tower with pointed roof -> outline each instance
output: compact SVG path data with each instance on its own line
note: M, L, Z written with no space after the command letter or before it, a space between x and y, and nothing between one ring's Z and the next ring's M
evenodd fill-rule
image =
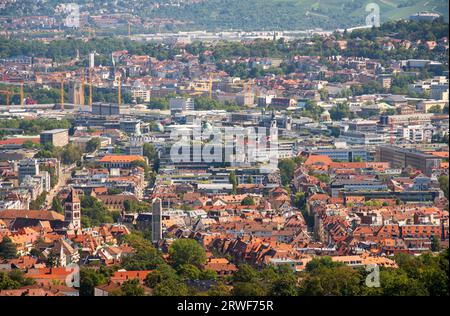
M81 228L81 205L79 197L77 192L72 188L64 203L64 215L65 221L69 226L69 228L76 229Z

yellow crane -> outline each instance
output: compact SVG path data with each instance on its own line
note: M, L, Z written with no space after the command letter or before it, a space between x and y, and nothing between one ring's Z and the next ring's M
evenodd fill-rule
M5 95L6 99L6 104L9 105L10 105L10 101L11 97L15 95L19 95L20 97L20 105L23 106L24 106L24 98L25 100L24 93L24 83L22 80L19 85L21 87L20 88L19 92L17 92L12 89L8 89L8 88L0 90L0 94L1 94ZM18 85L13 83L12 83L8 83L8 85Z
M64 87L65 81L64 77L61 77L60 86L60 99L61 109L64 110L65 97L64 92Z
M212 95L213 83L211 74L209 74L209 87L208 85L209 91L209 99L212 99Z
M0 90L0 94L5 95L6 101L6 105L8 105L8 107L10 103L11 91L9 90L2 90L4 89Z
M118 83L118 106L120 109L122 101L121 88L121 77L117 77Z

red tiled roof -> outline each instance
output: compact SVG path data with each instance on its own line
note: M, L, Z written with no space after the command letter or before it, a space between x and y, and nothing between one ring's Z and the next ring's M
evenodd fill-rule
M109 155L102 157L100 160L101 163L130 163L134 161L144 161L144 160L143 156L135 155Z

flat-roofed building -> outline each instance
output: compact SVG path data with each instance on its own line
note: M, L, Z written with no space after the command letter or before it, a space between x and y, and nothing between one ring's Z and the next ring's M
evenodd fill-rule
M409 166L422 171L424 173L429 176L434 168L439 168L442 159L438 157L415 150L392 146L378 146L376 153L376 161L385 162L390 162L393 168L405 168Z
M107 116L112 115L119 115L121 111L118 104L104 103L93 103L92 106L92 114L97 115L103 115Z
M330 157L333 161L337 161L352 162L357 160L368 161L372 161L373 157L372 153L366 148L352 148L346 149L330 148L328 149L319 149L311 152L318 155L325 155Z
M195 107L194 100L190 98L181 98L177 97L179 98L170 98L169 100L169 104L171 112L180 112L191 111L195 110Z
M417 109L425 113L427 113L433 108L438 108L442 111L446 104L447 106L448 104L448 100L426 100L419 102L417 105Z
M42 132L40 135L40 141L41 145L50 144L56 147L62 147L68 144L69 143L69 139L68 130L66 129L53 129L55 130L50 130Z
M412 114L390 115L384 115L380 116L380 125L384 126L397 125L412 125L425 124L430 123L433 116L433 114L431 113L414 113Z

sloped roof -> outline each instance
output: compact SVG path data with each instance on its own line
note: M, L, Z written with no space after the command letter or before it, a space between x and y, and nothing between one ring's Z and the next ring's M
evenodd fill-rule
M37 210L26 210L10 209L0 211L0 219L9 219L24 218L41 220L50 221L57 221L55 220L64 221L64 216L53 211Z

